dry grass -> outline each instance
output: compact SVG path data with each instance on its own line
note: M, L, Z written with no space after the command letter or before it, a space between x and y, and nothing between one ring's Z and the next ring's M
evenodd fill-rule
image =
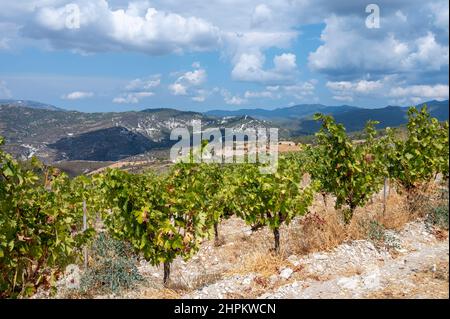
M448 263L439 263L437 266L437 270L434 272L429 269L422 269L418 270L409 277L407 281L394 283L381 290L370 293L364 297L366 298L377 299L386 299L423 298L443 299L449 299ZM408 284L410 281L414 285Z
M301 221L299 227L290 231L289 247L292 253L303 254L319 251L325 251L335 247L346 240L346 233L344 224L341 221L337 212L333 209L325 209L318 212L314 212L304 217Z
M278 254L271 253L267 251L254 251L244 257L242 263L238 266L240 267L230 270L228 274L239 274L258 273L261 277L268 278L273 274L278 273L281 269L285 267L289 264L287 260L283 257L283 254Z
M356 209L353 217L349 225L344 224L342 218L342 211L334 209L334 202L328 195L326 207L321 196L317 196L309 214L302 218L295 227L290 227L288 231L288 239L287 243L290 253L303 254L320 251L328 251L348 240L367 239L367 226L372 221L376 222L384 228L397 230L403 227L407 223L418 218L424 217L430 207L436 204L440 199L437 185L433 184L427 184L419 188L413 197L407 196L405 192L399 193L392 189L386 200L386 209L383 213L383 200L381 195L377 195L364 207ZM411 203L408 201L414 201L414 210L411 212Z
M207 274L202 274L198 276L189 284L189 288L193 290L199 289L200 288L214 283L222 279L223 278L223 274L219 273L205 273Z
M334 209L334 200L328 195L326 207L322 197L318 194L308 214L304 217L295 219L289 226L283 225L280 230L281 248L280 254L275 254L269 250L273 247L273 233L266 227L259 230L250 235L244 233L244 229L248 229L244 222L237 218L230 218L221 225L221 246L217 248L211 240L208 244L211 248L205 256L208 260L213 256L217 258L220 265L227 265L213 270L205 266L209 273L200 274L196 278L184 280L181 272L176 283L172 283L169 287L145 287L139 297L145 298L179 298L187 293L216 282L228 276L237 275L257 274L249 290L225 296L229 298L244 298L255 297L269 290L275 289L277 285L285 284L291 280L298 280L305 276L312 277L302 271L301 267L295 268L286 258L294 253L298 255L321 251L329 251L346 241L358 239L368 239L367 226L369 222L375 221L386 229L399 229L407 223L424 215L428 208L440 199L436 185L430 185L423 189L417 200L427 202L421 207L417 207L416 211L411 212L406 193L398 193L392 188L387 199L387 210L383 213L383 198L379 193L365 207L356 209L350 225L344 225L342 218L342 212ZM295 271L292 277L287 281L271 283L269 277L280 272L284 267L289 267ZM368 297L381 296L391 298L403 297L401 289L392 290L387 288ZM353 268L349 276L362 271ZM317 277L316 280L325 280L326 278ZM436 285L443 285L441 280Z
M182 298L180 297L186 293L187 292L183 289L179 290L170 288L164 288L160 289L150 289L144 290L140 296L141 298L148 299L177 299Z

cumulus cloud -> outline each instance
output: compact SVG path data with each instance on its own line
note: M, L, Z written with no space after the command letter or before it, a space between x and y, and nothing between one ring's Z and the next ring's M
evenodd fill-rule
M120 104L135 104L140 102L140 100L149 97L153 96L156 94L152 91L159 86L161 82L159 73L146 78L138 78L133 80L126 84L121 94L113 99L113 103Z
M207 75L206 70L202 69L197 69L195 70L186 72L179 76L173 84L169 85L169 90L172 95L186 95L190 94L189 91L192 87L197 87L202 84L206 81Z
M206 99L212 92L209 91L204 89L198 89L195 94L191 99L192 100L200 103L205 101Z
M71 100L77 100L82 99L89 98L94 96L94 93L92 92L79 91L76 91L69 93L62 96L62 99Z
M299 100L303 100L313 98L315 91L316 80L311 80L304 82L299 82L289 85L284 85L266 86L264 90L258 91L246 91L244 95L244 99L270 99L293 98Z
M140 102L140 100L144 98L153 96L155 94L152 92L135 92L131 93L125 93L120 96L116 97L113 99L113 103L120 104L135 104Z
M8 51L12 49L16 49L17 46L18 48L19 38L19 34L20 26L13 22L3 22L1 16L0 17L0 51Z
M427 100L444 100L449 98L449 84L437 84L435 85L413 85L401 87L393 87L389 92L389 96L399 101L409 101L414 103L418 103Z
M413 72L415 75L428 72L440 72L448 67L449 52L448 41L439 42L435 33L428 28L415 27L417 16L411 22L403 11L396 11L391 15L383 16L381 28L377 30L365 28L363 17L347 16L331 16L325 20L326 26L321 35L322 45L309 54L308 62L311 69L324 74L333 79L342 78L353 80L368 74L381 77L391 74L398 74L407 80ZM398 20L408 19L408 23L399 24ZM411 33L411 29L417 30Z
M241 97L238 95L233 95L232 93L225 89L222 89L221 91L221 95L222 95L226 104L231 105L241 105L247 103L247 101L246 99Z
M271 99L275 97L276 96L272 91L266 90L264 91L247 91L245 92L244 96L246 99L253 98L269 98Z
M335 82L329 81L325 84L328 88L336 92L346 92L363 93L363 94L375 91L382 88L383 84L380 80L374 81L360 80L355 82L345 81L339 81Z
M169 12L160 11L150 6L148 2L131 2L126 9L119 8L113 9L106 0L89 1L85 0L78 0L70 3L78 8L79 13L79 22L74 29L68 23L72 17L73 12L67 9L67 5L53 6L40 6L36 11L33 18L25 25L24 34L31 38L48 40L54 47L72 49L83 52L116 51L129 50L159 55L176 52L193 51L202 51L216 48L220 37L218 28L205 20L194 16L185 16Z
M273 60L274 67L266 70L264 68L265 56L260 53L255 53L251 54L245 53L240 56L238 61L232 71L232 78L239 81L263 83L268 84L284 83L293 81L297 70L296 57L293 53L285 53L275 56Z
M272 18L272 10L265 4L260 4L255 7L255 8L252 15L251 24L252 27L259 27L263 25L271 22Z
M218 51L222 57L231 63L231 75L234 80L260 84L267 88L251 91L239 99L244 100L258 97L269 98L269 91L275 99L281 94L286 97L289 90L297 93L297 97L312 97L311 90L298 86L298 60L292 52L292 45L296 40L302 46L303 37L299 30L302 25L326 23L321 35L322 44L308 56L308 65L311 71L321 73L327 82L357 82L363 79L372 82L397 74L398 84L392 83L388 88L424 85L434 86L438 83L448 83L448 0L434 0L426 2L418 0L402 1L380 0L376 2L381 8L381 29L366 29L364 22L367 15L364 9L368 1L359 0L351 1L303 0L299 1L281 0L267 1L261 0L237 1L211 0L206 6L203 0L185 2L166 0L138 1L118 0L71 0L80 10L79 28L73 29L67 27L68 10L66 6L69 0L42 0L14 1L0 0L2 7L0 18L0 50L16 46L19 41L31 39L30 43L46 48L67 49L83 53L108 52L112 51L139 52L154 55L204 51L209 50ZM173 94L185 95L198 102L206 96L197 93L198 85L191 84L187 79L172 83L170 89ZM153 93L152 89L128 91L124 88L118 98L124 101L134 101L140 97L131 93L146 95ZM346 100L367 94L352 86L348 92L331 92L337 99ZM276 48L276 52L287 52L270 59L268 53L270 48ZM280 88L276 93L268 89L268 85ZM200 63L193 63L193 70L201 69Z
M429 2L429 6L433 16L432 20L435 26L439 28L448 34L449 32L449 2L446 0L442 0L444 1L438 1L430 3Z
M160 75L155 75L148 79L142 79L138 78L133 80L126 85L125 88L128 91L146 91L159 86L161 82L160 77Z
M391 99L391 102L403 105L403 104L424 102L428 100L441 100L448 99L449 93L449 88L448 84L441 84L429 85L423 84L407 85L406 83L400 84L398 82L397 77L390 77L388 76L382 79L374 81L367 80L345 81L327 81L326 86L333 95L333 99L340 101L350 102L359 97L370 97L385 96Z
M170 85L169 84L169 89L172 95L187 95L187 88L185 85L178 83L174 83Z
M390 78L384 78L386 79L373 81L362 79L364 80L348 81L328 81L325 86L332 92L333 96L332 98L339 101L352 102L356 96L357 97L373 96L376 94L380 94L385 85L385 83Z
M12 96L12 94L10 90L7 86L7 85L6 81L2 80L0 80L0 98L11 98Z
M336 95L332 96L333 99L338 101L345 102L353 102L353 100L354 100L352 96L346 95Z
M429 32L424 36L419 38L414 41L415 50L405 57L402 63L403 67L408 70L417 69L423 71L438 71L445 66L448 66L449 56L449 47L438 44L434 34Z

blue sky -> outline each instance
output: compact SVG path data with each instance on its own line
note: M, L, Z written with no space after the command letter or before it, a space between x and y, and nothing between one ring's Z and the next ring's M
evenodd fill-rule
M374 13L365 11L369 1L320 1L304 0L243 1L232 0L190 1L162 0L148 1L90 0L28 0L16 2L0 0L0 98L31 99L70 109L93 112L135 110L153 107L172 107L185 110L205 111L210 109L273 108L306 103L337 105L347 104L368 107L381 107L389 104L409 105L433 99L448 99L448 68L449 52L448 1L378 1L379 27L366 22Z

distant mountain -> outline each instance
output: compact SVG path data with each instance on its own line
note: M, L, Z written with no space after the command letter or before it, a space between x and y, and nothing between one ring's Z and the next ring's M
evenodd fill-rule
M254 127L269 126L268 123L248 117L212 118L196 112L187 112L171 109L150 109L138 112L102 113L87 113L71 111L58 111L9 105L0 105L0 134L6 138L7 150L18 156L27 157L35 155L49 162L64 160L115 161L126 157L140 154L152 150L171 147L175 141L169 140L172 129L179 127L191 128L194 120L201 120L202 128L223 127L243 129Z
M344 112L360 109L358 107L348 106L349 105L335 106L328 106L320 104L303 104L282 108L278 108L273 110L257 109L243 109L231 111L223 110L214 110L205 112L206 115L219 117L232 116L242 116L246 115L260 120L281 121L304 118L312 115L318 112L330 114L338 114Z
M65 137L52 144L47 145L51 148L55 149L67 158L74 160L112 161L116 161L131 156L144 153L157 146L158 143L154 142L147 138L142 134L133 132L123 127L112 127L79 134L72 137Z
M381 122L376 128L383 128L389 126L395 127L407 123L407 111L409 107L395 106L389 106L382 108L371 109L353 106L344 105L340 106L327 106L320 104L302 104L289 107L279 108L273 110L255 109L243 109L232 111L225 111L217 110L205 112L208 116L242 116L247 115L257 119L269 121L288 130L290 136L308 135L316 132L319 128L320 124L311 118L316 113L321 113L333 116L337 122L342 123L349 132L358 131L364 128L365 124L368 120L375 120ZM442 121L449 119L449 100L441 101L432 100L418 105L417 108L426 103L432 116L437 118Z
M56 111L64 111L64 110L55 106L38 102L29 100L20 100L4 99L0 99L0 105L4 105L17 106L27 107L37 109L49 110Z
M169 148L175 141L170 140L171 131L178 127L191 128L194 120L200 120L203 129L219 127L224 134L224 128L244 129L263 127L279 127L279 139L286 139L302 135L314 134L321 125L312 119L312 115L317 112L333 115L337 122L344 124L348 132L362 130L368 120L375 120L380 122L377 128L401 126L407 122L407 107L391 106L375 109L369 109L352 106L328 106L317 104L306 104L272 110L252 109L233 111L212 111L204 113L182 111L164 108L115 113L87 113L71 111L49 110L47 105L33 102L34 107L25 107L14 103L0 104L0 134L6 138L6 150L20 157L29 157L35 155L48 162L68 160L114 161L146 152ZM449 101L426 101L432 116L442 121L449 119Z
M387 127L395 127L407 123L407 112L409 107L391 106L387 106L387 107L375 109L367 109L359 108L338 113L323 113L333 115L336 121L343 124L348 132L359 131L364 129L365 125L368 120L372 120L381 122L376 127L380 129ZM429 101L418 105L415 107L419 108L426 104L431 115L441 121L449 120L449 100L444 101ZM306 135L315 133L320 127L319 123L311 119L305 119L295 123L296 128L293 128L292 133L294 135Z

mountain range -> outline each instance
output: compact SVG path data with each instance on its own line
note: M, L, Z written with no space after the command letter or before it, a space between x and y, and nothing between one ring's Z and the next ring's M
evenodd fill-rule
M401 126L406 123L408 107L394 106L372 109L346 105L336 106L329 106L318 104L304 104L270 110L260 109L216 110L203 113L177 110L168 108L148 109L141 111L98 113L86 113L66 110L50 105L33 101L15 100L0 100L0 134L6 138L7 150L20 157L28 157L36 155L45 161L51 162L65 160L115 161L156 150L167 149L177 141L170 140L171 129L178 127L191 127L194 120L201 120L203 129L213 127L242 129L261 127L278 127L280 139L288 139L299 136L312 134L318 130L319 124L311 118L317 112L333 115L337 122L344 124L349 132L362 130L367 120L375 120L380 122L377 128ZM444 121L449 119L449 102L432 100L418 105L427 104L432 116Z
M335 106L328 106L320 104L302 104L293 106L271 110L259 109L243 109L230 111L218 110L209 111L204 114L211 116L216 116L220 117L229 116L250 116L256 119L265 120L269 121L281 127L289 128L289 132L292 137L303 135L309 135L315 133L319 128L320 124L312 119L314 113L320 113L332 115L336 121L343 124L349 132L359 131L363 129L368 120L380 121L376 128L395 127L407 123L407 116L408 106L388 106L381 108L365 108L347 105ZM449 119L449 100L439 101L433 100L416 105L419 109L425 103L432 116L437 118L442 121Z
M247 116L221 118L209 117L201 113L180 111L173 109L150 109L141 111L98 113L87 113L72 111L49 110L40 108L17 106L17 104L0 105L0 134L6 138L6 150L20 157L25 158L35 155L47 162L67 160L115 161L154 150L167 149L177 142L170 139L171 130L178 127L192 128L193 120L200 120L203 128L228 128L243 129L270 126L268 122L261 120L256 120Z

